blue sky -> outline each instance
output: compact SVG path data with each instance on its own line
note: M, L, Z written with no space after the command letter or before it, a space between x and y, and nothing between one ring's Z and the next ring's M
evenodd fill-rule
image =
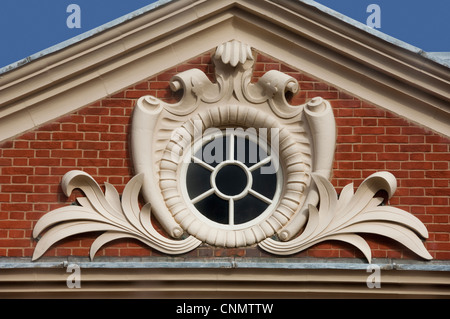
M0 0L0 68L64 41L145 6L156 0L8 0ZM450 0L317 0L315 1L365 24L370 13L365 12L369 4L377 4L380 8L381 27L380 31L429 52L442 51L450 52ZM67 18L71 15L65 11L70 4L77 4L80 8L80 14L81 28L67 28Z

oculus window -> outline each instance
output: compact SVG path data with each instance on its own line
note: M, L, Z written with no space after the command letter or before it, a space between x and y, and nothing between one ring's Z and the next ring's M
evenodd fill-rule
M278 156L271 149L266 139L239 129L232 129L218 132L205 136L194 144L187 156L186 163L181 175L182 193L191 209L200 219L217 227L228 229L240 229L256 224L268 216L276 206L280 198L282 182L282 173L278 166Z

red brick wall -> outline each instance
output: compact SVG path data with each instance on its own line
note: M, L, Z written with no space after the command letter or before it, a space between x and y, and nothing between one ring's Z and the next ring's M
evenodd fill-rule
M106 181L112 184L121 192L124 186L133 175L128 143L131 113L136 101L140 96L150 94L173 103L178 97L170 91L168 81L176 73L195 67L201 69L214 79L213 67L208 53L148 80L10 140L0 143L0 256L17 257L31 257L35 241L30 237L36 221L48 211L71 203L81 193L75 192L69 199L63 194L59 184L63 175L69 170L80 169L92 175L101 186ZM292 104L300 104L315 96L322 96L330 101L334 109L338 130L338 140L332 180L338 191L347 184L353 182L356 188L367 176L377 171L388 170L398 178L398 190L389 203L410 212L424 222L431 235L425 245L435 259L450 259L450 187L449 183L450 139L438 135L382 109L375 107L312 77L295 70L259 53L254 69L255 80L267 71L273 69L288 73L299 81L301 92L292 98ZM45 254L45 256L88 256L89 247L98 234L88 234L61 241ZM112 243L99 251L98 255L115 256L157 256L161 254L132 240L122 240ZM405 258L417 258L399 244L375 235L364 236L368 241L374 257ZM297 256L324 257L362 257L352 246L335 242L327 242L311 248ZM244 249L226 249L203 246L188 254L188 256L268 256L257 247Z

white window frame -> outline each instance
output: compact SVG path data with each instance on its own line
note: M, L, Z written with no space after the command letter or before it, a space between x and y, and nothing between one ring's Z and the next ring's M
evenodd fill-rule
M276 152L269 152L268 143L259 143L260 139L256 135L251 132L241 130L227 129L227 130L213 133L202 137L201 142L195 141L192 147L186 152L185 159L182 161L180 175L180 187L183 198L191 211L201 220L209 226L227 230L238 230L250 227L259 223L272 214L279 202L283 185L283 175L282 170L279 166L279 159ZM229 195L225 194L218 189L215 183L215 179L217 174L224 165L237 165L243 169L247 177L247 184L243 191L236 195ZM252 172L271 161L276 162L277 169L275 173L276 175L276 188L272 199L268 198L252 189ZM229 207L228 211L229 215L229 224L224 224L216 222L208 218L194 206L198 202L215 193L221 199L228 201ZM247 166L237 159L230 160L234 157L234 136L247 138L260 147L269 155L250 167ZM202 166L211 172L210 182L212 186L207 191L191 199L188 193L186 176L188 168L191 163L190 160ZM245 223L234 225L234 218L235 213L234 206L234 202L246 196L254 196L268 205L266 209L259 215L255 218ZM229 157L214 167L194 155L202 147L214 139L229 136L230 144L225 146L229 149Z

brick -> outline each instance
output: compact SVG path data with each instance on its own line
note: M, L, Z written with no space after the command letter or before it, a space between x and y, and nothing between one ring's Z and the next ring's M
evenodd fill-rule
M408 143L409 141L409 137L407 136L379 136L378 135L377 140L379 143L397 143L395 144L402 143Z
M77 142L73 141L64 141L62 144L62 149L76 149L77 145Z
M108 125L98 124L78 124L77 127L78 131L85 132L104 132L108 131Z
M421 197L415 196L417 197L402 197L400 200L400 204L403 205L431 205L432 203L432 198L426 197Z
M431 150L431 145L425 144L410 144L406 145L400 145L400 151L403 152L430 152Z
M88 142L79 142L79 148L89 150L102 150L109 149L109 143L105 142L98 142L90 141Z
M425 159L428 161L450 161L450 153L433 153L429 154L425 154Z
M354 111L354 115L357 117L382 117L385 115L385 111L381 109L375 108L362 108L358 109L355 109Z
M84 141L99 141L100 139L100 133L96 132L85 132L84 135Z
M319 91L315 92L307 92L306 96L308 99L316 97L321 97L328 100L333 99L337 99L338 95L338 93L333 91Z
M353 117L354 114L353 109L335 109L335 117Z
M43 125L35 130L40 131L51 131L49 132L55 131L59 131L60 129L60 123L54 122Z
M450 138L442 137L444 136L434 135L430 135L426 136L426 142L429 143L437 143L450 144Z
M0 193L0 202L9 202L10 200L10 194L2 193Z
M12 164L12 159L10 158L0 158L0 166L11 166Z
M423 135L427 134L424 129L423 129L419 127L402 127L401 132L405 135Z
M332 102L332 107L341 108L341 107L348 108L359 108L361 105L361 101L357 100L338 100Z
M355 153L353 152L349 153L345 153L341 152L336 154L335 155L335 160L342 161L356 161L361 160L361 156L362 157L360 153Z
M17 175L13 176L12 175L12 179L11 182L14 183L19 184L23 184L27 182L27 180L30 176L23 175L25 176L23 176Z
M32 175L34 169L31 167L5 167L3 168L2 169L2 174L9 175Z
M375 144L355 144L357 145L353 145L353 151L358 153L363 152L371 152L380 153L384 151L384 149L383 145Z
M58 194L28 194L27 196L27 200L31 202L58 202Z
M404 153L397 153L384 152L376 154L379 161L407 161L409 158L408 154Z
M371 162L366 160L366 161L359 162L355 162L354 164L354 168L357 169L369 169L384 170L385 168L385 163L381 162Z
M421 161L423 162L425 157L423 153L413 153L409 154L409 160L412 161Z
M363 126L361 127L355 127L354 129L354 133L358 135L378 135L383 134L385 133L385 129L382 127L371 127Z
M62 176L58 176L50 175L52 176L38 175L32 175L34 176L29 176L28 181L29 183L34 184L59 184L60 180L61 180Z
M376 161L377 159L377 154L375 153L363 153L362 156L362 160L365 161ZM379 163L383 165L383 169L385 164L385 163Z
M29 159L25 158L14 158L13 161L13 165L11 166L28 166Z
M438 170L432 171L430 170L425 173L426 177L431 178L441 178L450 179L450 172L449 170L439 171ZM431 168L432 167L428 168L431 169ZM428 163L431 164L433 163Z
M14 141L14 149L18 149L22 148L24 149L28 148L30 143L27 141Z
M52 150L51 153L51 157L54 158L79 158L83 156L83 151L81 150L75 150L69 149L71 150Z
M1 143L0 142L0 147L1 149L12 148L14 147L14 141L5 141Z
M60 159L56 158L30 158L29 161L29 165L32 166L55 166L60 165Z
M402 169L409 170L421 170L432 169L433 166L432 163L428 162L403 162L401 165Z
M347 135L351 135L353 132L353 128L351 127L339 127L337 128L338 134L338 136Z
M31 221L22 221L4 220L0 220L0 229L31 229L32 224Z
M78 114L83 115L109 115L109 108L99 107L86 107L78 111ZM71 122L73 122L72 120Z
M6 193L7 192L14 193L21 192L19 193L28 192L32 192L33 190L33 185L16 185L13 184L9 185L3 185L1 189L2 192Z
M92 124L100 123L100 116L87 116L86 115L84 123L85 122L86 123L94 123Z
M99 175L110 176L118 175L122 176L130 174L129 173L129 169L127 168L122 168L112 167L110 168L99 168Z
M433 147L432 151L435 152L447 152L448 150L448 145L439 144L437 145L433 145Z
M98 167L103 166L107 166L108 162L108 159L90 158L81 158L77 159L76 165L81 167L86 166L93 166Z
M123 150L113 150L109 151L105 150L104 151L100 151L99 158L127 158L127 152Z
M101 119L101 123L106 124L121 124L126 125L130 123L130 118L123 116L113 116L109 117L102 117Z
M433 181L428 179L420 180L417 179L411 180L400 179L399 181L402 187L432 187L433 185Z
M359 118L337 118L336 121L339 126L344 126L359 127L361 126L362 120Z
M378 125L381 126L408 126L409 124L406 120L399 118L382 118L378 119Z
M334 172L334 178L361 178L362 176L361 172L360 171L350 170L340 170Z
M450 188L444 189L446 188L430 188L425 191L427 196L445 196L450 197ZM445 203L445 199L449 199L448 198L444 198L444 201L441 202ZM449 214L450 212L450 207L449 209Z
M450 189L449 188L446 192L446 195L443 195L448 197L441 197L443 198L437 197L433 197L433 205L438 206L448 206L450 203L449 199L450 197ZM434 195L435 194L431 195L434 196Z
M15 238L11 239L1 239L0 242L0 247L10 247L14 248L19 247L29 247L30 245L30 240L28 239L22 239Z
M115 109L111 109L111 115L114 116L124 116L125 114L125 109L119 108L113 108Z
M4 150L3 151L3 157L28 157L26 158L33 157L35 153L35 151L34 150L30 150L26 149L27 150L15 149L6 149Z
M361 136L355 135L342 135L337 137L337 142L340 143L361 143L362 141Z

